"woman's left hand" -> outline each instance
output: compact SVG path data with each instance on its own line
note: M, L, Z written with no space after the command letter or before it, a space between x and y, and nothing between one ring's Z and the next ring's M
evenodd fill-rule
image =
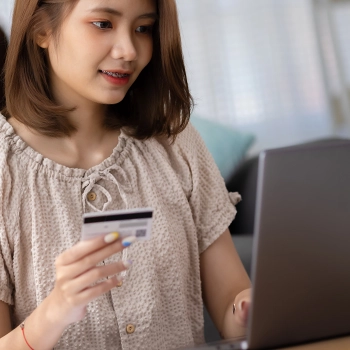
M251 301L251 288L244 290L238 294L237 295L235 299L234 306L234 315L235 319L238 324L239 325L243 327L247 327L248 323L249 309L250 309Z

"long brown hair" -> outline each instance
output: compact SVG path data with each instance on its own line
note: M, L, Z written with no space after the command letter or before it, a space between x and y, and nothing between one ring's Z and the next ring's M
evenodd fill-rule
M157 0L158 14L159 18L155 24L153 31L153 54L150 63L146 66L121 102L110 106L110 111L105 120L105 127L112 129L117 129L123 127L128 134L139 139L144 139L154 136L165 135L169 137L174 137L186 127L192 110L193 102L188 85L183 57L176 5L175 0ZM69 136L75 129L66 116L70 110L56 104L52 97L49 86L48 67L48 61L46 53L37 43L38 35L44 31L48 18L51 32L56 40L59 35L60 26L66 16L79 0L16 0L14 11L11 36L5 67L5 84L6 106L3 113L7 118L11 116L31 128L45 135L56 137Z

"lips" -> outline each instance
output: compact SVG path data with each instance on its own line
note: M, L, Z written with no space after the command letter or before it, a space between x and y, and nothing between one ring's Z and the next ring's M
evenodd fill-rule
M126 78L130 76L132 74L128 73L125 73L117 71L112 71L100 70L100 72L109 76L116 78Z
M99 72L104 79L110 84L115 87L120 87L128 85L130 82L131 76L133 73L133 71L121 70L99 70Z

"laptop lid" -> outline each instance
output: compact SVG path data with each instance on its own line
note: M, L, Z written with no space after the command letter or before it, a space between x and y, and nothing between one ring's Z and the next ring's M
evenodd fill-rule
M343 141L315 143L265 151L260 154L259 163L252 270L252 282L253 286L252 303L248 329L248 348L257 349L269 348L306 342L350 333L350 141Z

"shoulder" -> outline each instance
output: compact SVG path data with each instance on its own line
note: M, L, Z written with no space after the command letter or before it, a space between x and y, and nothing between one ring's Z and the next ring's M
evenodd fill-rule
M185 129L180 133L176 137L174 142L169 138L165 137L157 138L154 143L155 147L167 158L186 159L188 162L192 159L196 158L198 152L206 151L206 147L201 137L197 131L190 122L188 123Z
M10 122L5 118L5 116L0 113L0 144L1 146L0 151L3 155L11 153L16 154L21 153L26 147L26 146L19 136L16 133L14 128Z
M7 158L13 155L19 155L26 151L28 147L27 145L16 132L13 126L8 122L4 116L0 112L0 152L1 156ZM17 164L18 166L18 161Z
M11 131L9 125L1 114L0 115L0 183L1 183L5 174L8 173L9 158L10 160L12 153L12 138Z
M149 158L149 167L152 172L160 173L162 177L166 177L171 181L177 180L186 194L191 193L193 185L193 176L196 172L197 164L196 155L200 137L194 127L189 123L183 131L179 133L174 141L172 139L165 136L151 138L145 141L137 141L136 143L142 152L142 161L143 165Z
M203 171L208 172L206 171L214 172L216 176L220 175L217 168L213 158L200 134L190 122L185 130L179 134L174 144L175 149L179 156L183 157L190 167L193 175L195 174L194 169L197 169L197 175L203 174Z
M7 171L10 165L17 167L19 166L19 162L17 160L13 160L13 157L21 151L21 142L19 138L15 133L13 128L6 120L4 116L0 114L0 175Z
M11 125L6 121L5 117L0 114L0 182L1 200L3 203L6 199L10 200L13 196L13 192L10 190L18 186L18 180L22 179L23 174L23 170L22 163L17 156L21 151L21 143L18 137L15 133Z
M209 154L204 142L199 133L194 127L191 123L188 123L187 127L178 135L174 143L174 148L180 151L186 158L195 160L204 152L206 156Z
M189 146L191 147L195 145L199 142L203 142L198 132L194 127L191 122L189 122L185 129L179 134L176 140L177 143L183 146Z
M170 138L164 136L149 140L149 149L157 153L157 156L162 158L162 160L166 162L178 173L183 173L187 176L193 167L196 167L196 164L201 161L201 156L204 152L205 156L211 156L205 152L208 152L201 137L191 123L188 123L185 129L177 135L174 141Z
M221 176L212 157L203 140L198 132L190 122L180 134L179 133L173 143L169 138L159 138L152 141L157 151L161 156L164 163L166 162L176 174L179 180L183 183L185 188L193 188L194 183L198 184L202 178L211 177L221 180Z
M6 121L5 117L1 114L0 115L0 154L4 154L3 153L8 151L9 141L9 137L11 137L11 128L10 124Z

